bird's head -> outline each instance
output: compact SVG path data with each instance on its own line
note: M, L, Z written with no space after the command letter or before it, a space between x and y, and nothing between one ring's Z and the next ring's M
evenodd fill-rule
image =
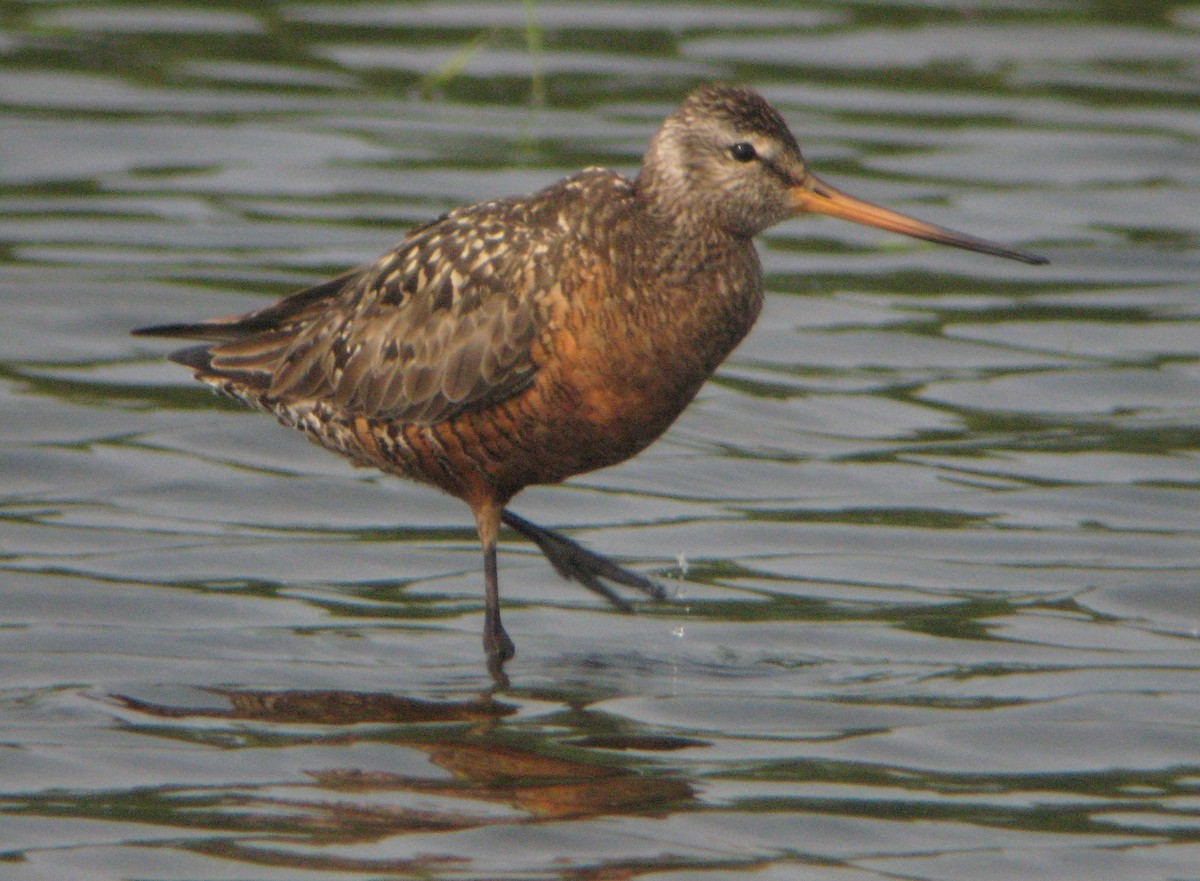
M667 120L652 140L639 179L639 189L655 202L660 214L675 214L686 233L687 227L717 229L728 235L749 238L788 218L803 214L825 214L929 241L1034 264L1046 263L1046 259L934 225L853 197L821 181L808 168L796 140L780 113L758 93L743 87L715 83L695 90Z

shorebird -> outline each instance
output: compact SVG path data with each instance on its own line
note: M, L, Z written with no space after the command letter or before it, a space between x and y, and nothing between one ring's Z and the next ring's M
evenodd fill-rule
M618 463L642 451L666 430L754 324L763 302L762 269L752 238L772 226L796 215L823 214L938 243L1033 264L1046 263L1044 258L933 225L852 197L814 176L781 114L759 94L745 87L715 83L695 90L653 136L636 180L605 168L589 168L533 194L459 208L415 229L379 259L246 315L139 329L134 334L202 340L169 356L211 387L272 415L353 463L436 486L471 506L483 550L485 600L484 647L490 671L499 680L515 649L501 622L496 550L501 523L532 539L562 576L576 580L625 610L629 606L610 584L625 585L658 600L666 596L660 585L506 509L518 491Z

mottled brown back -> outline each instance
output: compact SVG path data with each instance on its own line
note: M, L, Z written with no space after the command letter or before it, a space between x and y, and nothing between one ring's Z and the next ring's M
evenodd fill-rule
M611 172L591 171L522 200L501 200L459 209L411 233L400 245L372 264L240 318L150 330L165 335L207 338L217 342L177 352L175 359L196 369L200 377L259 405L318 400L347 415L421 425L437 424L471 408L482 408L511 397L529 385L536 370L531 351L541 322L541 296L555 280L548 257L568 254L578 230L552 220L566 203L578 199L578 179L628 192L630 184Z

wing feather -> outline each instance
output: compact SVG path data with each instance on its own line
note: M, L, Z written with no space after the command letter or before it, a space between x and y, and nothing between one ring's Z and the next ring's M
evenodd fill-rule
M490 406L522 392L535 378L534 346L547 320L551 290L558 289L555 271L569 272L586 240L592 205L615 207L633 195L632 183L610 171L590 170L525 199L501 200L459 209L413 231L397 247L376 261L247 315L192 324L145 328L143 334L195 338L209 342L177 352L173 357L226 390L263 404L325 401L349 415L433 425L471 408Z
M138 333L212 340L202 370L194 353L188 363L201 375L230 382L249 393L277 401L324 400L353 415L427 424L443 421L468 408L496 403L521 391L533 380L535 369L531 353L538 326L537 291L527 290L525 265L549 247L543 239L553 231L524 221L525 206L515 201L492 203L461 209L415 231L395 249L371 264L244 316L194 324L146 328Z

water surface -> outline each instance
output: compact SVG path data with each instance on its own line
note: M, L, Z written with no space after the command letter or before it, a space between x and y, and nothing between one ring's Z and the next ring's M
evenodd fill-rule
M0 836L4 879L738 879L1182 879L1200 876L1200 179L1200 8L1180 3L892 2L761 4L538 3L543 51L530 53L521 3L86 4L0 0ZM655 126L696 82L721 78L754 84L783 109L817 171L846 190L944 224L1048 254L1051 266L1030 268L825 220L789 221L760 241L770 294L760 325L663 440L629 464L522 495L514 508L669 584L675 602L623 616L555 575L529 544L508 536L500 557L507 626L519 646L510 689L494 694L481 660L481 562L466 507L423 488L358 471L256 415L212 397L130 327L244 311L378 255L413 225L462 202L532 190L590 163L633 171Z

